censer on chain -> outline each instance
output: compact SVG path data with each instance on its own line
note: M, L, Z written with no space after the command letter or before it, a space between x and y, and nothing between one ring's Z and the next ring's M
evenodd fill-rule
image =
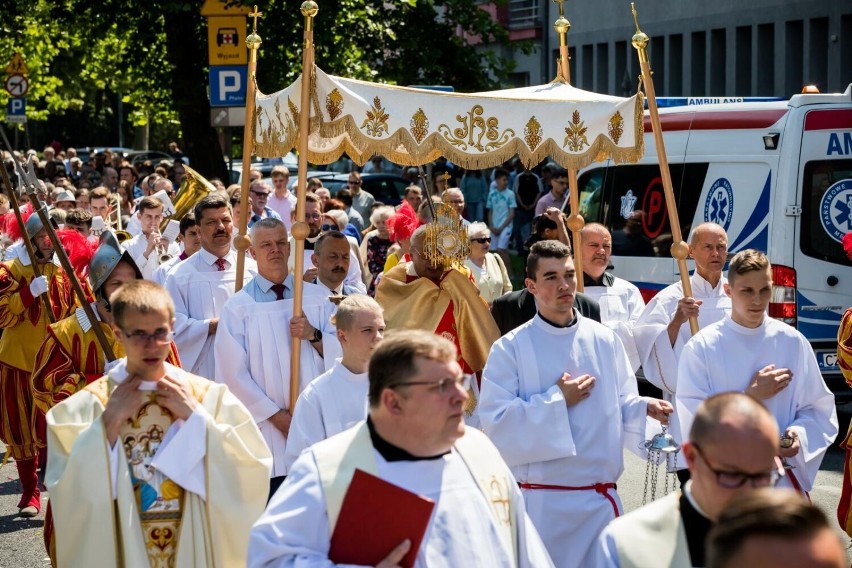
M660 465L665 462L665 467L663 471L664 484L662 496L668 494L670 485L673 492L677 487L677 477L675 471L675 466L680 447L668 430L667 425L662 425L662 431L649 440L642 443L642 447L647 450L648 455L647 460L643 500L643 504L656 499L658 481Z

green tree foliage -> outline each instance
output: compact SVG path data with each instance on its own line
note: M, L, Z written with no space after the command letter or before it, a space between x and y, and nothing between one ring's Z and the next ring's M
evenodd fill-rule
M199 14L204 0L98 0L7 0L8 8L0 12L0 63L8 62L14 52L22 52L28 64L31 89L27 97L27 113L32 126L44 133L39 145L56 137L74 145L116 143L118 101L122 102L125 132L137 125L150 125L152 147L163 147L179 126L185 151L204 174L225 176L215 131L208 124L206 19ZM494 55L487 44L507 42L507 32L472 0L320 0L315 26L316 63L328 72L343 76L399 84L447 84L462 92L497 88L511 69L511 62ZM274 92L293 81L301 71L303 20L295 0L270 0L258 4L263 15L257 29L263 40L258 66L258 85L263 92ZM7 95L1 92L0 103L5 106ZM527 50L529 45L514 46Z

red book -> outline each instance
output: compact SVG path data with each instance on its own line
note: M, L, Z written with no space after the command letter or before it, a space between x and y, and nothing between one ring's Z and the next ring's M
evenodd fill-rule
M407 568L413 567L435 505L434 501L401 488L363 471L356 469L351 483L344 498L336 526L331 537L329 559L335 563L375 566L406 539L411 540L411 548L399 565Z

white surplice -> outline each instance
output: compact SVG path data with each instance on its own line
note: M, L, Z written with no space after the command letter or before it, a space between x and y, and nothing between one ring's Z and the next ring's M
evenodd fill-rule
M168 274L175 266L184 260L178 255L159 265L154 272L151 279L161 285L164 285Z
M454 450L436 459L388 462L376 450L377 474L381 479L434 501L435 507L414 564L415 568L447 567L530 568L547 568L552 566L545 549L524 509L523 497L515 486L511 496L517 531L517 547L518 561L508 553L493 519L489 504L461 456ZM328 559L331 535L322 484L313 450L304 451L291 468L287 480L272 498L265 512L255 525L250 536L248 568L275 567L324 568L353 566L333 563Z
M347 369L339 358L330 369L312 381L299 396L289 431L284 461L288 470L305 448L345 430L366 419L368 410L368 398L369 382L367 373L356 374Z
M180 247L178 243L174 242L170 242L164 250L160 251L155 247L149 254L147 258L144 255L147 248L148 238L144 233L139 233L123 244L124 248L130 255L140 270L144 278L148 280L154 280L154 273L161 264L160 258L164 253L169 255L174 258L180 255Z
M544 321L540 315L499 339L492 348L483 375L478 410L483 429L498 448L519 483L580 487L616 482L623 471L623 447L643 455L640 445L645 438L647 400L638 395L636 380L620 340L608 327L582 316L575 310L577 322L569 327L556 327ZM601 530L616 516L610 500L594 490L561 490L525 489L523 493L528 512L557 567L585 567L584 558L595 542ZM597 378L590 397L569 408L557 383L565 371L575 378L586 373ZM620 501L614 489L607 491L621 509Z
M280 410L290 408L290 348L292 340L289 329L294 303L292 299L269 302L258 302L243 289L226 302L221 311L215 346L216 371L214 380L225 384L248 409L258 426L273 456L273 477L286 476L287 470L284 458L288 439L267 419ZM307 340L300 341L300 391L326 370L326 361L333 362L340 351L335 328L329 320L336 307L316 285L303 283L303 311L310 324L322 332L325 361Z
M635 285L621 278L614 277L613 286L584 286L583 294L596 300L600 304L601 322L615 332L621 340L634 372L640 367L641 363L633 335L633 327L646 307L640 291Z
M728 317L701 330L684 348L679 365L679 380L676 402L682 432L688 433L699 404L711 395L729 391L743 392L749 385L753 374L768 365L773 364L778 368L789 368L793 375L789 386L767 400L762 401L776 419L781 433L791 427L798 434L801 448L796 456L786 460L795 467L791 471L804 491L810 491L826 451L837 435L838 425L834 397L824 383L813 351L807 339L793 327L765 315L763 324L756 328L748 328L738 324ZM780 485L792 487L788 476Z
M683 348L691 337L689 322L684 323L679 330L676 342L672 345L668 335L667 327L676 312L678 301L684 297L682 284L678 281L659 292L648 304L633 327L633 335L644 376L649 382L662 390L663 398L674 405L678 382L678 362ZM696 272L690 278L694 298L702 301L699 311L698 321L699 329L722 319L731 312L731 301L724 291L724 284L728 281L723 275L715 288ZM685 436L681 434L676 408L674 415L670 416L670 426L668 432L681 444ZM675 469L685 469L686 465L682 453L676 454Z
M234 294L236 278L236 254L232 249L224 258L226 262L226 270L218 271L215 261L217 257L203 248L186 260L179 264L167 275L165 287L172 297L176 308L175 340L183 367L193 373L206 378L215 377L214 344L214 336L208 334L210 320L218 317L225 302ZM246 256L245 261L244 283L249 281L257 273L257 266L254 260Z

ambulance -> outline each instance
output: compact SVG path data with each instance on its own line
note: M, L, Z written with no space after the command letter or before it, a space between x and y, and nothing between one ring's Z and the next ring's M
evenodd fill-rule
M772 264L774 287L768 314L795 327L810 340L826 383L840 402L852 402L852 389L847 389L839 370L836 353L838 328L843 311L852 304L852 264L840 245L843 235L852 230L852 85L842 94L799 93L788 100L681 99L680 105L661 98L660 116L684 240L688 238L691 228L707 220L720 224L728 233L730 254L752 247L766 252ZM647 112L645 122L645 156L636 164L597 163L581 171L579 179L581 213L587 222L596 221L609 227L613 235L613 273L638 285L647 301L660 290L679 279L677 267L669 252L672 239L655 145Z

